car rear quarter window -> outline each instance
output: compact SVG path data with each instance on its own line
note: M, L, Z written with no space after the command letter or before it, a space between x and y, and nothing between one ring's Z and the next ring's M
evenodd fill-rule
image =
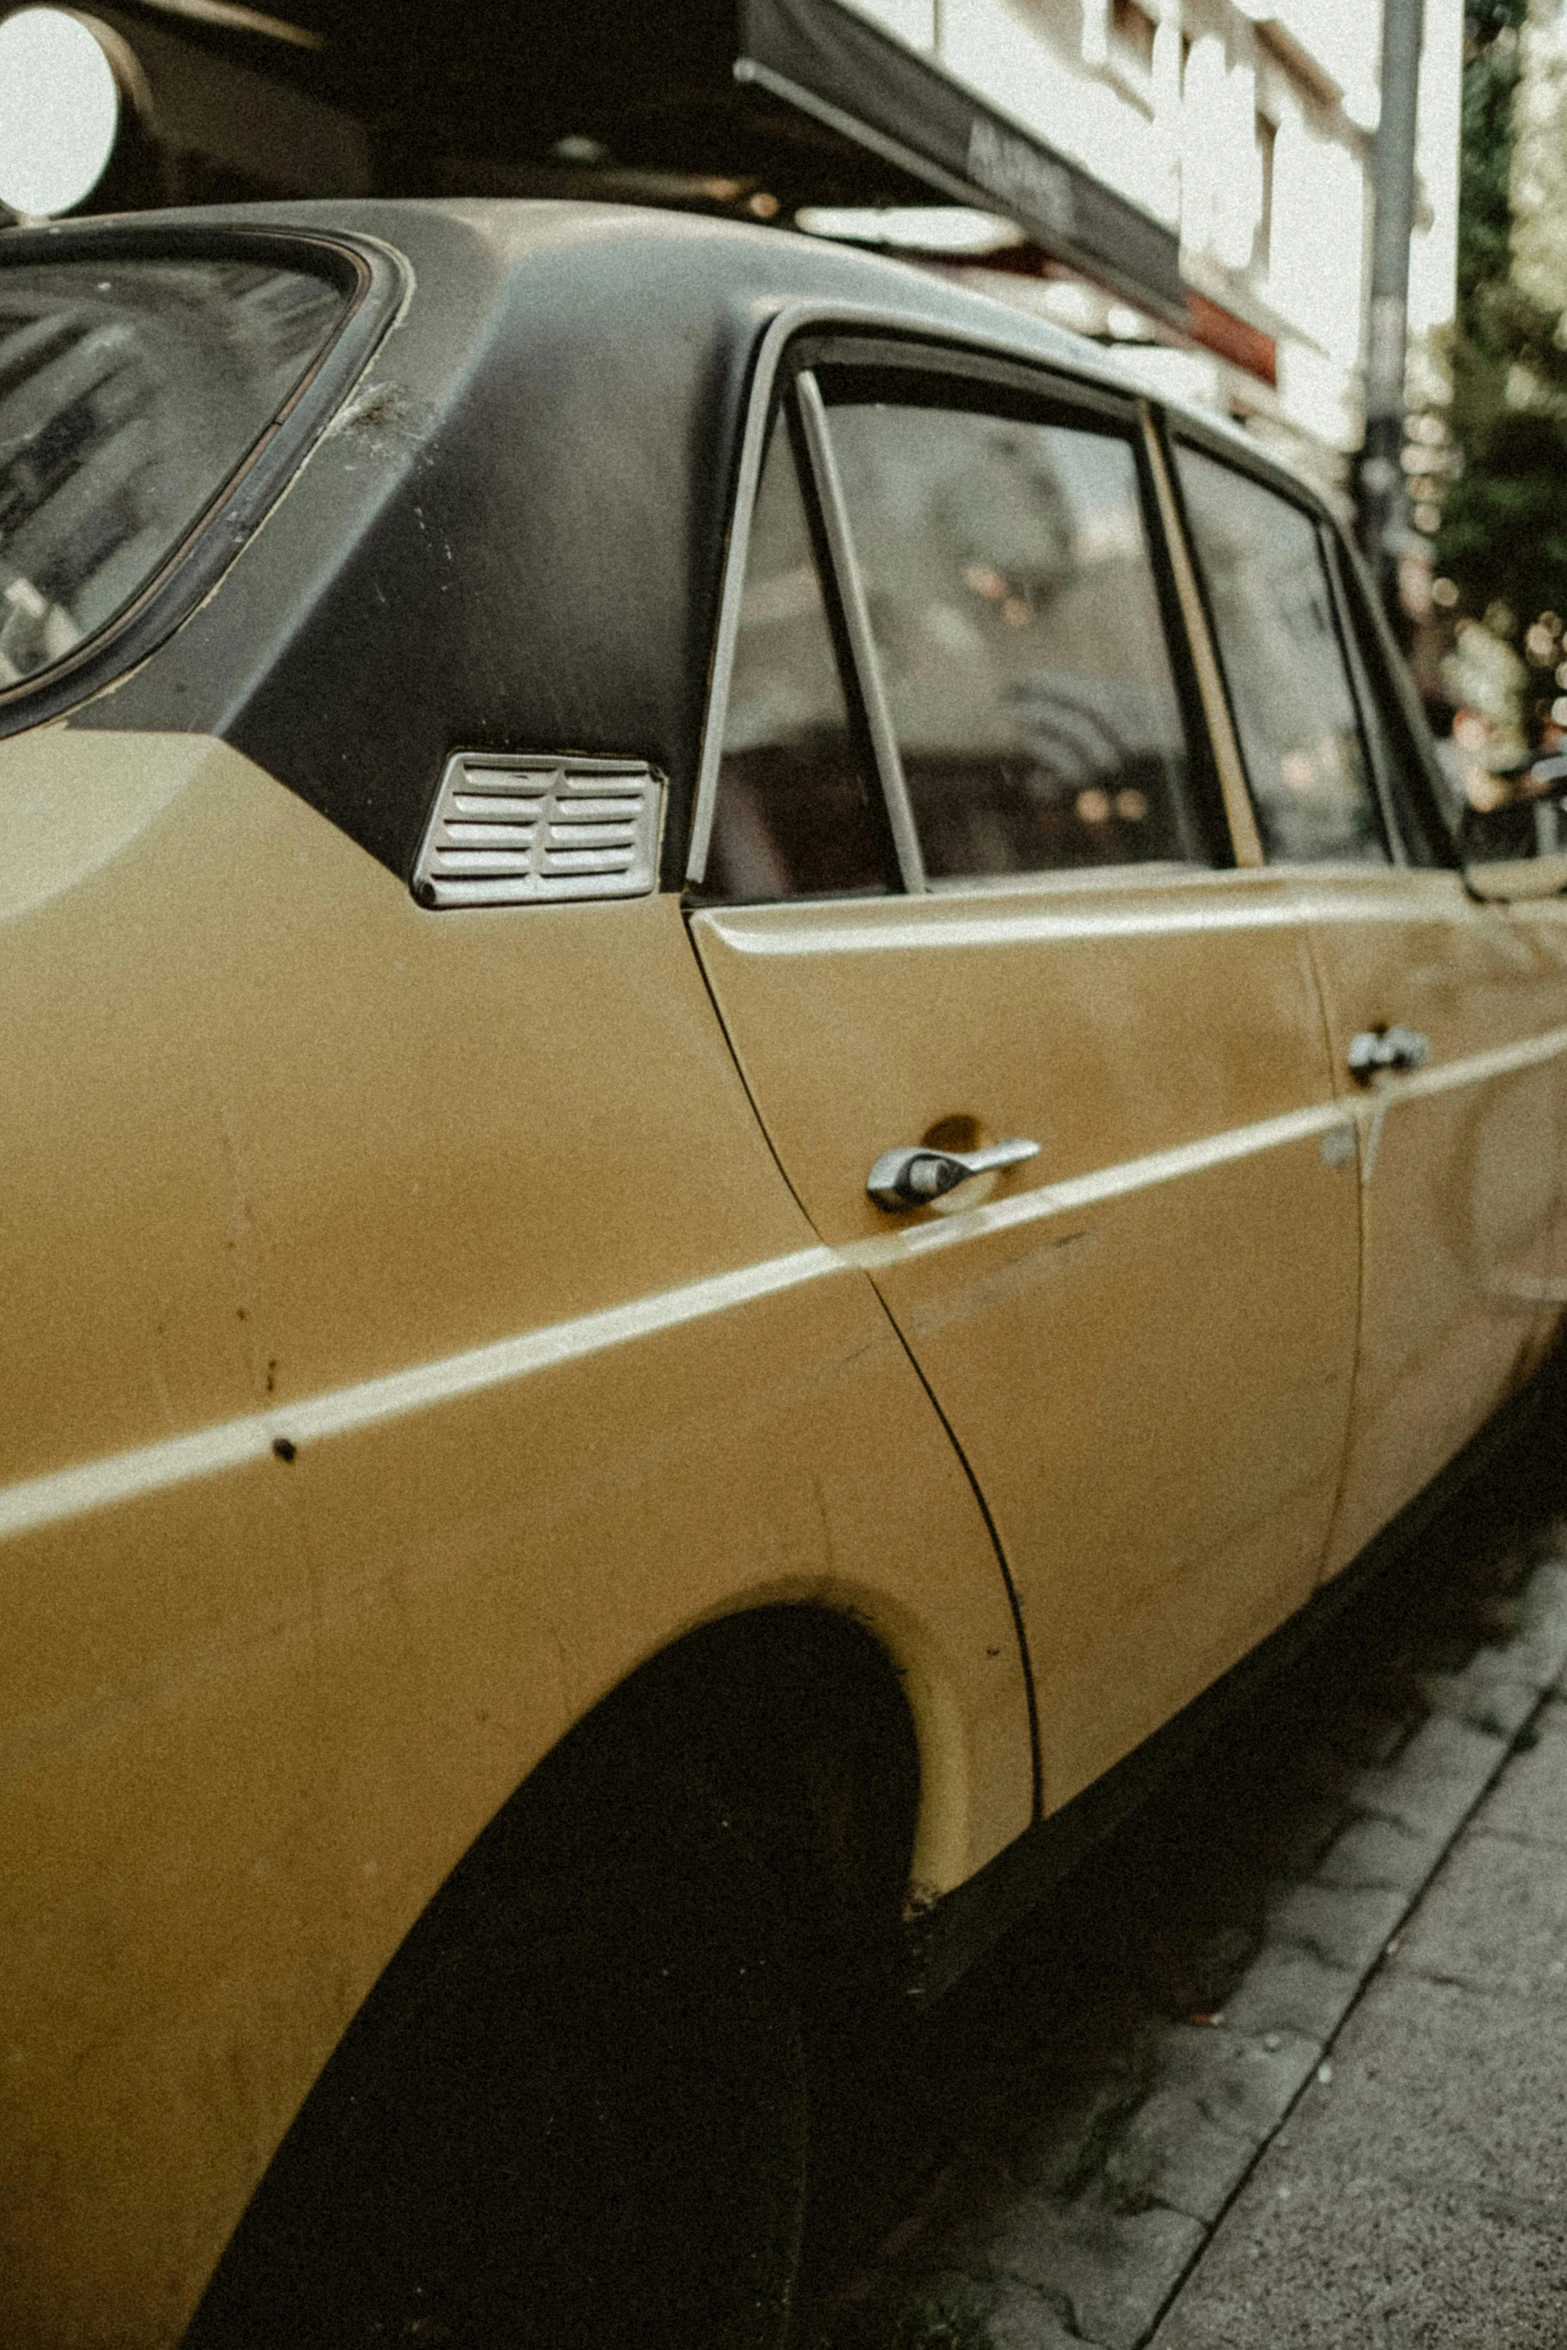
M39 676L108 626L163 569L310 372L343 318L348 298L340 287L313 273L249 260L137 257L0 267L0 690Z
M887 887L878 786L870 782L858 757L788 428L781 414L772 433L752 517L723 739L715 821L706 875L708 889L725 898L767 900L803 895L874 893Z
M1390 853L1364 743L1317 522L1305 509L1233 468L1185 445L1176 454L1185 509L1202 576L1263 845L1270 862L1388 862Z
M1187 745L1144 524L1138 467L1131 442L1121 434L952 407L847 401L830 408L831 434L885 692L927 872L934 881L1158 861L1206 861L1187 808Z

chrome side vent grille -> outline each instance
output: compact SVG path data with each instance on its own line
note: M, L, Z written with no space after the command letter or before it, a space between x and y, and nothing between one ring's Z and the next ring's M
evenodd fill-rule
M651 893L655 884L662 788L646 763L615 759L458 753L449 759L416 866L412 890L422 904L435 908L628 897Z

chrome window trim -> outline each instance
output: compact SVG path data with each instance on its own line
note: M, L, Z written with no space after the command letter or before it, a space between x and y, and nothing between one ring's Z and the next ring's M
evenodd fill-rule
M1238 739L1225 675L1202 587L1195 548L1191 544L1160 431L1146 404L1142 416L1143 437L1157 514L1171 571L1219 786L1233 855L1238 869L1260 868L1266 864L1247 774Z
M685 875L688 887L704 883L716 809L716 797L755 496L762 468L780 368L787 347L803 330L867 330L902 343L923 342L934 354L963 352L1020 363L1040 378L1054 369L1062 392L1110 393L1133 409L1143 401L1138 391L1068 352L1041 350L1024 329L1016 335L956 332L951 321L915 308L802 301L784 303L770 318L762 336L753 372L724 561Z
M1260 861L1270 869L1297 875L1318 869L1313 864L1292 865L1268 855L1262 845L1254 795L1235 720L1235 699L1211 609L1208 585L1188 519L1187 499L1178 461L1182 443L1213 464L1226 468L1292 508L1311 524L1369 785L1387 853L1383 871L1416 870L1406 852L1401 832L1370 754L1358 651L1341 570L1347 538L1321 493L1269 460L1267 452L1238 452L1223 435L1203 433L1200 421L1182 414L1168 416L1171 463L1166 461L1165 476L1172 493L1172 512L1191 566L1202 619L1218 669L1227 721L1240 763ZM1375 870L1344 859L1334 859L1347 870Z
M863 581L831 437L826 406L814 374L806 368L796 375L794 388L857 677L904 891L910 895L924 894L928 886L896 733L875 646Z
M1373 689L1347 597L1336 530L1324 518L1318 516L1318 540L1334 618L1356 711L1364 761L1380 812L1392 867L1405 869L1413 864L1392 799L1391 788L1373 754L1370 717Z

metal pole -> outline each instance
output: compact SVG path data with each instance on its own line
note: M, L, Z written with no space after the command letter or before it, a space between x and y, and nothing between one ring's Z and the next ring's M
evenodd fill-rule
M1408 530L1401 458L1403 449L1409 253L1413 225L1416 126L1423 0L1384 0L1380 116L1374 156L1372 254L1365 397L1365 435L1358 465L1358 525L1360 542L1390 615L1398 622L1398 569Z

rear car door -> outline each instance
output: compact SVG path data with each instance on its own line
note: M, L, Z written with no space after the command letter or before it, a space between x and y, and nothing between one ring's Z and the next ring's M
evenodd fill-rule
M1046 1804L1064 1801L1185 1702L1306 1597L1318 1575L1342 1462L1354 1344L1358 1212L1350 1124L1335 1104L1303 917L1282 877L1237 865L1184 656L1156 512L1158 457L1131 402L1009 368L869 344L797 348L792 381L774 404L749 544L742 515L731 557L727 706L716 709L693 850L693 939L774 1150L819 1234L867 1268L967 1460L998 1531L1020 1603L1039 1699ZM978 1150L1003 1141L1038 1144L1036 1155L971 1179L931 1205L886 1210L866 1194L872 1164L897 1145Z
M1293 876L1319 968L1337 1093L1359 1107L1364 1262L1360 1352L1345 1486L1326 1565L1330 1574L1346 1563L1457 1452L1537 1355L1560 1139L1567 1002L1560 962L1510 910L1477 902L1429 834L1410 714L1401 709L1354 572L1325 522L1304 503L1212 451L1183 443L1175 463L1268 860Z

